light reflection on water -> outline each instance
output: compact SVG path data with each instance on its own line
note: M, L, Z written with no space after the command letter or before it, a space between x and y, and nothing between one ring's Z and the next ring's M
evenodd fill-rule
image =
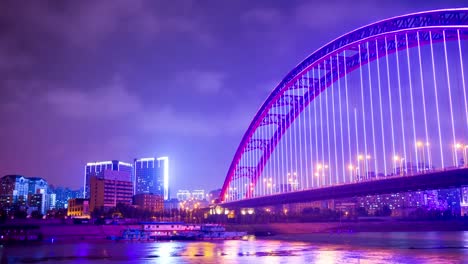
M396 232L392 233L320 234L298 235L288 235L266 239L258 239L203 242L184 242L180 241L158 242L135 242L123 241L85 242L81 241L77 243L67 242L44 243L37 245L21 245L1 247L0 251L1 263L129 263L146 263L150 262L163 263L261 263L269 264L290 263L429 263L463 263L468 262L468 232ZM304 242L296 242L291 240L301 240Z

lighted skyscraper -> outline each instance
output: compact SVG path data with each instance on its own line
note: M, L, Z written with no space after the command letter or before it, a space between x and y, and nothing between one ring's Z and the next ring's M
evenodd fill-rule
M169 199L169 190L168 161L168 157L161 157L159 158L143 158L134 160L135 180L135 194L140 194L144 193L160 195L164 197L164 201Z
M133 175L133 168L132 164L123 162L116 160L111 160L113 161L109 161L95 162L87 163L85 167L84 186L83 198L89 198L90 196L89 188L90 184L90 176L95 175L100 172L105 170L120 171L125 171L130 173L130 175Z

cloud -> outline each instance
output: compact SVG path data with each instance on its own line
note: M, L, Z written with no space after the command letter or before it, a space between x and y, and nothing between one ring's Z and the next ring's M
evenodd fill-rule
M271 7L267 7L263 8L256 8L249 10L242 15L241 17L241 21L247 24L258 23L258 24L267 25L276 25L282 22L284 17L283 16L279 10Z
M139 100L126 89L121 81L116 79L109 85L91 92L75 90L61 90L51 89L45 94L44 99L45 103L51 106L57 114L67 117L80 118L107 118L112 119L139 112L141 112L143 108Z
M140 121L139 123L144 132L151 133L158 133L173 134L196 137L199 136L205 137L224 136L238 134L247 129L251 116L246 116L244 111L240 108L231 112L227 115L223 117L217 116L216 114L210 115L204 115L196 114L192 112L188 113L183 113L175 111L172 107L167 106L158 111L148 112L140 117Z
M48 45L55 42L69 44L76 47L93 47L117 33L124 34L136 39L144 39L153 41L157 37L170 33L181 34L188 34L195 39L205 43L211 43L213 39L204 24L199 20L190 16L174 16L173 12L168 12L170 5L153 1L139 0L117 0L109 1L105 0L95 1L57 1L47 4L40 2L23 3L11 0L7 0L0 3L0 24L8 25L2 34L19 43L25 41L33 42L37 45L46 41ZM182 7L190 4L183 1L177 4Z
M6 41L2 41L0 38L0 72L7 72L11 73L23 70L32 64L31 58L22 53L18 53L14 48L6 44Z
M105 121L118 119L125 120L127 126L134 128L136 132L159 134L157 133L198 137L209 137L236 134L246 129L251 116L246 116L244 107L233 108L226 114L211 112L203 114L197 111L184 112L168 104L144 105L143 101L127 87L121 79L116 78L107 85L90 91L63 89L49 89L40 102L52 110L53 114L73 120L84 120ZM201 93L216 93L222 89L223 74L203 72L193 75L193 86ZM23 101L29 100L23 97Z
M181 74L179 74L175 77L175 81L178 86L183 87L190 87L190 89L194 89L197 93L204 95L211 94L217 94L225 90L225 84L226 74L216 71L191 70Z
M293 18L297 24L309 27L320 31L327 30L331 28L341 28L348 29L349 27L354 28L358 26L363 26L369 23L399 15L419 9L423 10L423 6L419 2L411 8L411 1L407 2L389 1L385 0L381 1L366 0L350 1L344 1L330 0L328 1L321 1L317 2L305 1L297 5L293 13Z
M190 19L182 16L168 18L161 22L162 26L166 31L175 32L189 36L203 44L207 46L212 46L215 42L215 38L207 29L204 25L199 19L193 18Z

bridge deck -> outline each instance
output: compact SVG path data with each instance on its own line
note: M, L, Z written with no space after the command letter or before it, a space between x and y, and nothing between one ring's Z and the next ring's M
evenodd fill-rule
M464 185L468 185L468 167L461 169L456 169L430 172L422 174L407 176L395 176L377 180L373 180L356 183L337 185L328 187L278 194L230 202L223 203L222 206L231 208L240 207L253 207L305 202L334 199L347 198L351 197L401 192L440 189L456 187L460 187Z

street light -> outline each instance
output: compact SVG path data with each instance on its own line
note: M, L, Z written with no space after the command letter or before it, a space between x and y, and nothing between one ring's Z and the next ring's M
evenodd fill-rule
M463 155L464 167L467 167L467 160L468 158L467 153L468 145L465 145L463 149Z
M419 148L422 148L421 155L422 153L422 169L424 173L426 166L426 165L424 149L424 145L423 142L419 141L416 142L417 153L419 153ZM419 169L421 166L420 167L418 163L417 165L417 169Z
M400 159L401 158L397 155L396 154L393 158L395 171L395 176L397 173L397 165L396 165L397 163Z
M361 176L362 178L362 175L358 175L361 174L362 174L360 163L360 161L363 161L364 160L364 156L362 154L358 154L356 174L357 174L356 177L358 181ZM359 171L359 174L358 173Z
M403 161L406 159L402 158L401 158L397 155L394 156L395 166L395 175L396 173L396 162L400 161L399 162L400 168L400 175L403 175L404 172L403 167Z
M460 150L465 151L463 150L464 148L464 144L460 143L456 143L455 145L454 143L454 149L453 154L454 164L457 168L459 164L458 165L457 155L457 151Z
M348 169L349 169L351 174L351 178L353 177L354 169L356 172L356 178L357 176L357 167L354 167L351 163L348 167Z
M371 166L369 161L371 158L371 156L370 155L366 155L366 164L367 172L366 170L365 175L367 179L368 181L369 179L369 173L371 170Z
M317 173L316 171L315 175L318 176L318 184L320 187L320 179L321 177L319 176L325 176L324 171L329 168L328 165L319 163L318 165L317 163ZM321 172L323 173L320 173Z

